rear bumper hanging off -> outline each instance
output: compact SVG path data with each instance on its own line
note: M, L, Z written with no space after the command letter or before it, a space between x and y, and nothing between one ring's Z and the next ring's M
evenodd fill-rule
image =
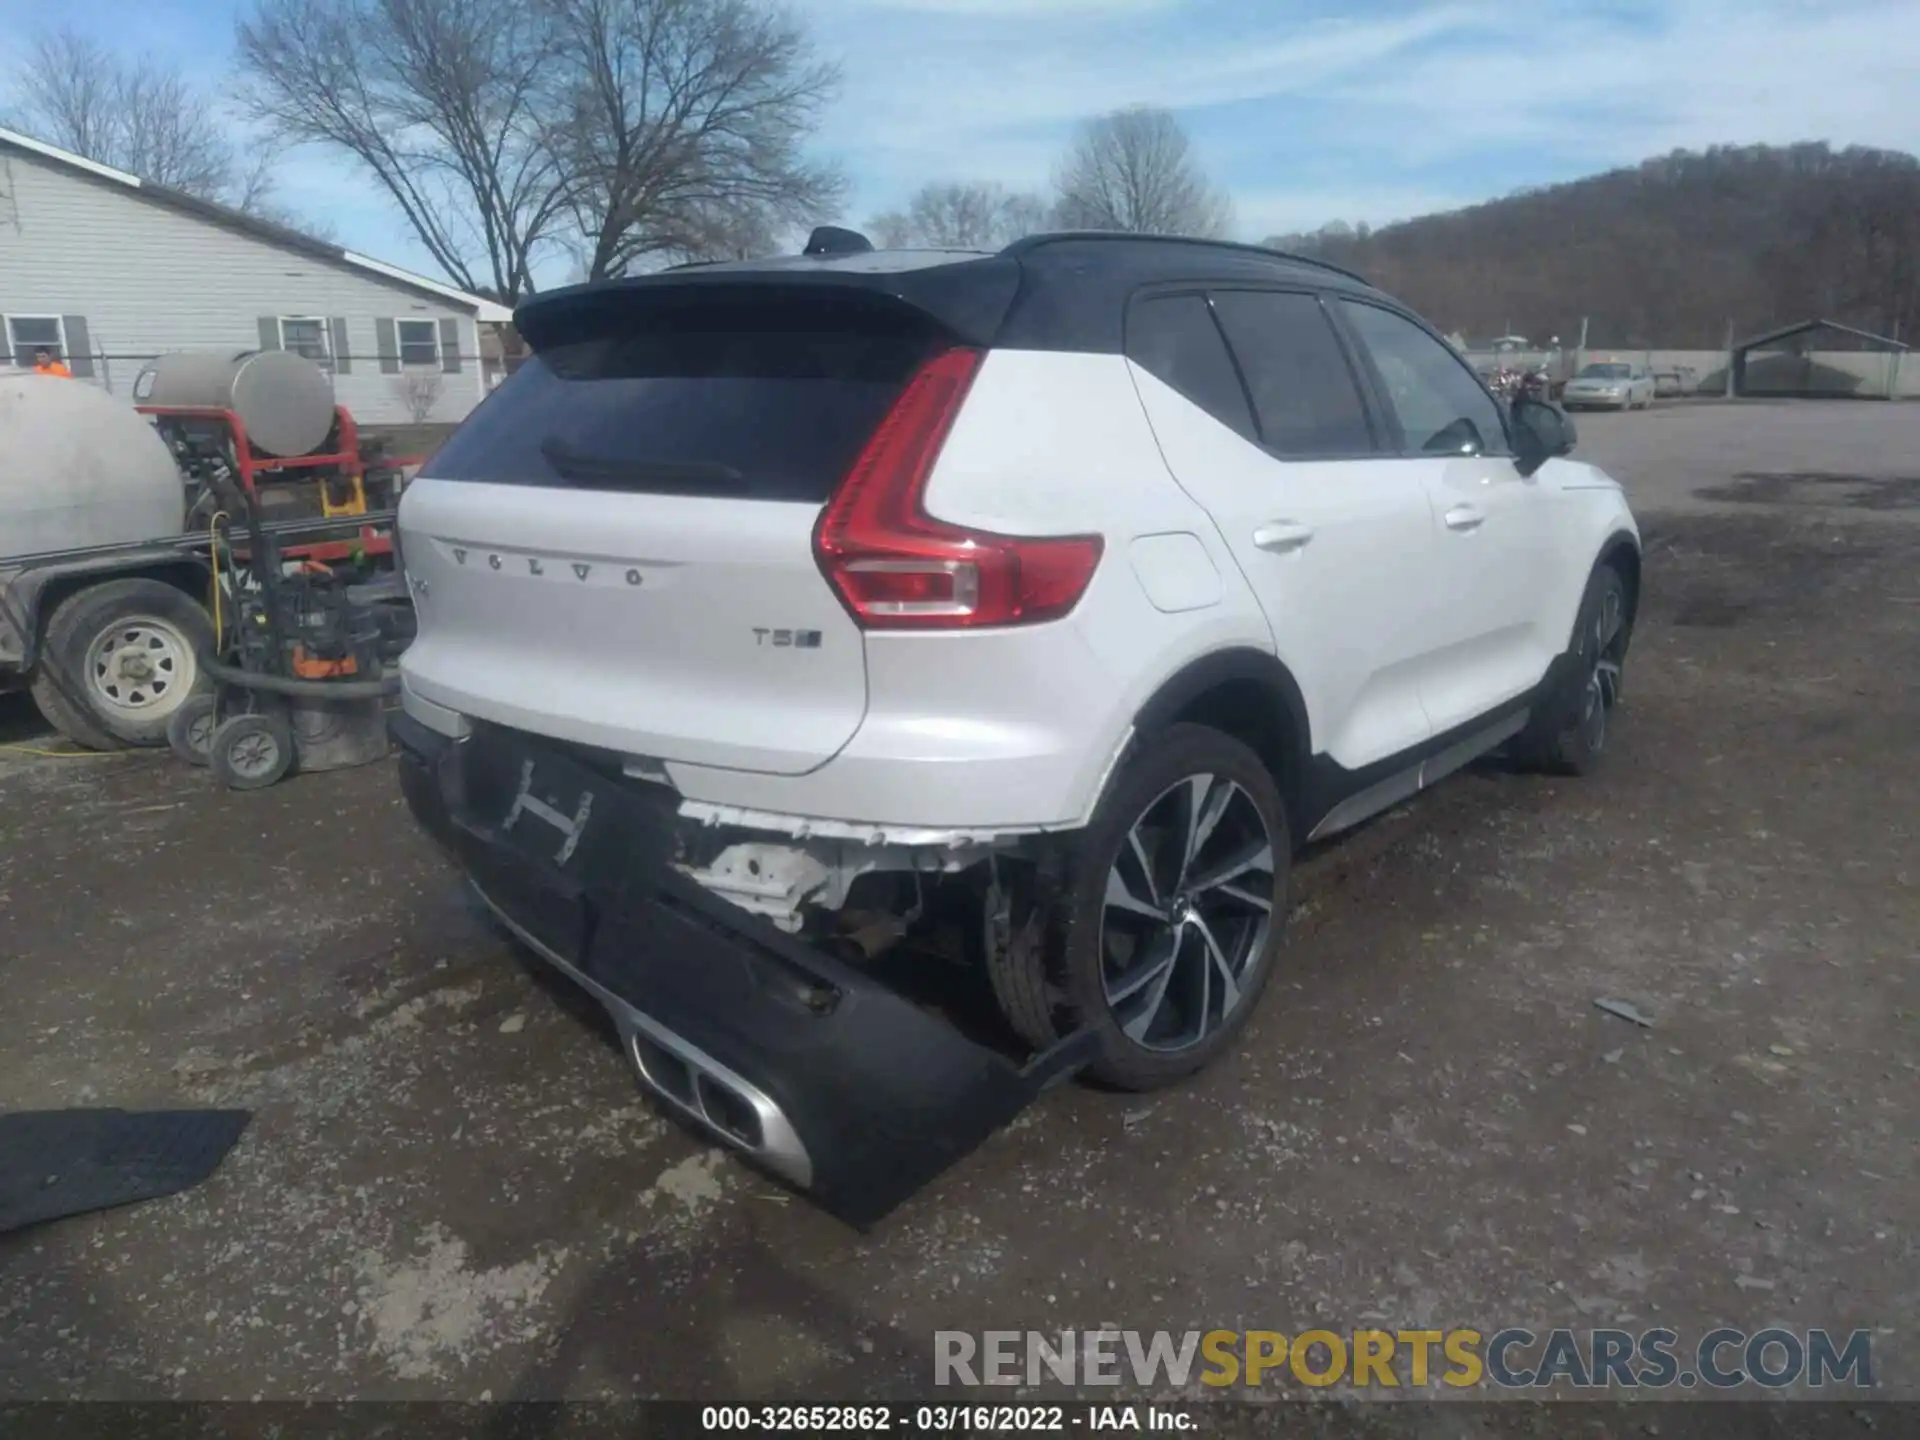
M593 770L533 737L486 726L458 743L395 714L402 790L421 824L456 855L485 904L524 943L587 990L607 1011L644 1086L672 1109L859 1228L870 1227L1084 1062L1088 1040L1077 1035L1020 1068L887 986L712 894L668 864L675 814L671 801Z

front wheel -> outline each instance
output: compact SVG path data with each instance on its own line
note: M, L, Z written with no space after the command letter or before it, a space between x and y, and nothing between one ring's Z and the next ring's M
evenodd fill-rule
M1558 699L1541 710L1515 743L1516 757L1531 768L1567 775L1585 775L1598 767L1610 740L1613 712L1623 692L1624 665L1631 632L1625 584L1619 572L1608 564L1595 569L1582 602L1567 663L1573 667L1571 680Z
M1291 847L1284 805L1265 763L1243 743L1209 727L1181 723L1147 740L1123 768L1082 837L1059 915L1061 923L1049 960L1055 1034L1091 1024L1098 1038L1098 1056L1088 1069L1093 1078L1138 1091L1164 1085L1206 1066L1232 1044L1268 983L1285 922Z

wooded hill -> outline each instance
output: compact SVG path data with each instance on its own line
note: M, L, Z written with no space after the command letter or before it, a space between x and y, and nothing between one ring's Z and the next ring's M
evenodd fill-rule
M1520 192L1500 200L1368 231L1336 223L1314 234L1274 237L1268 244L1319 255L1353 270L1414 306L1442 329L1478 339L1513 332L1543 344L1552 335L1571 345L1588 316L1590 346L1716 348L1730 324L1739 338L1817 315L1913 342L1920 327L1920 160L1905 153L1807 143L1784 147L1726 147L1671 155L1570 183Z

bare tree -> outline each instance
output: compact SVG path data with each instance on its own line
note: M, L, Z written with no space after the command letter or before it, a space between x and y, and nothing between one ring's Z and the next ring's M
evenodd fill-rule
M934 182L923 187L910 198L905 209L881 214L867 224L876 243L889 248L912 247L967 249L998 249L1020 237L1047 228L1047 202L1034 194L1010 191L994 182Z
M249 109L285 140L318 144L351 157L385 189L424 248L458 285L515 301L533 290L532 267L563 219L571 182L548 141L557 99L555 0L257 0L237 31Z
M63 27L39 32L13 77L11 118L19 127L55 145L158 184L258 214L270 204L272 152L260 149L245 165L212 100L177 71L150 59L125 57L75 29Z
M1140 233L1221 237L1231 230L1233 219L1230 198L1206 178L1184 129L1168 110L1137 105L1097 118L1085 127L1056 174L1058 222L1066 228L1116 230Z
M410 370L391 382L394 392L415 425L425 424L443 393L444 384L441 373L436 370Z
M757 248L785 229L831 217L842 199L845 181L835 169L808 162L803 143L838 87L838 69L814 58L803 24L788 11L753 0L549 0L555 6L567 93L556 149L568 177L567 202L582 269L590 279L613 275L660 259L726 259Z

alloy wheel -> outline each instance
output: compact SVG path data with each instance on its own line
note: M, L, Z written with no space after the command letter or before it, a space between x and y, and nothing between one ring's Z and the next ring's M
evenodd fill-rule
M1626 633L1623 598L1618 588L1608 587L1595 614L1592 633L1593 663L1583 695L1580 727L1588 752L1596 755L1604 749L1608 732L1609 712L1620 696Z
M1259 808L1245 789L1223 776L1196 773L1170 786L1146 807L1126 833L1108 873L1099 940L1104 1000L1123 1035L1143 1049L1166 1053L1189 1050L1217 1031L1238 1008L1258 965L1263 963L1272 923L1275 864L1273 839Z

